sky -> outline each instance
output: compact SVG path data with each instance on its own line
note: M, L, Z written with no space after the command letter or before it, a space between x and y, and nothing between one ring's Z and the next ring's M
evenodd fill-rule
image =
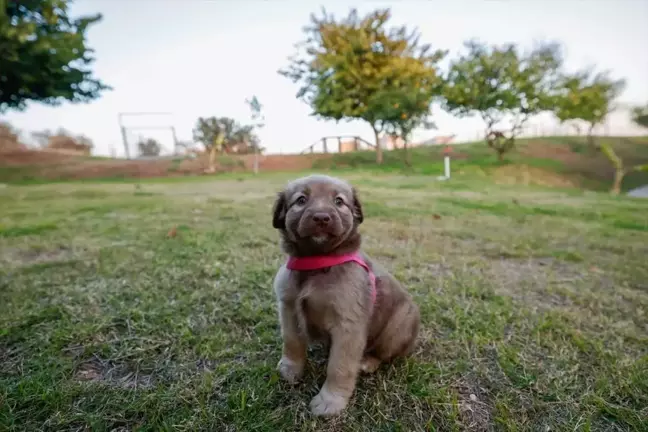
M191 140L193 127L198 116L228 116L244 123L251 121L246 99L256 94L263 106L266 123L259 136L268 153L298 153L324 136L357 135L373 142L373 133L367 123L322 121L311 116L309 107L295 97L299 86L276 72L288 64L288 57L295 53L294 45L303 39L302 27L307 24L311 13L318 13L322 6L339 17L346 15L352 6L365 13L378 8L391 7L394 24L418 28L423 42L431 43L434 48L449 49L451 58L459 53L465 40L473 38L492 44L511 42L527 47L540 40L557 40L564 44L567 70L573 71L585 68L611 71L612 76L628 80L620 101L625 104L642 104L648 102L648 0L481 0L368 2L273 0L76 0L71 9L71 15L103 13L103 20L88 30L88 45L95 50L94 74L114 89L90 104L64 104L53 108L31 102L25 111L10 113L5 117L29 139L30 131L63 128L77 134L86 135L94 141L96 154L123 156L124 152L118 121L119 112L169 112L164 116L127 117L123 122L128 126L174 126L179 140ZM457 134L457 141L475 139L484 127L479 118L457 119L434 106L433 113L438 129L434 131L416 131L413 140L424 139L439 135ZM625 111L611 116L602 133L630 135L641 132L631 124ZM141 136L158 138L166 149L171 149L172 135L168 130L129 131L128 138L132 145ZM529 131L548 134L558 131L556 122L547 114L530 122Z

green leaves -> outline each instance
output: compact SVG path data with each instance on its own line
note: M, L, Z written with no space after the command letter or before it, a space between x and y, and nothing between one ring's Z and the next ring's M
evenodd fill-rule
M262 105L256 96L254 96L250 99L245 101L249 107L251 111L253 121L257 122L256 123L256 127L262 128L265 124L264 123L265 119L262 113Z
M193 139L202 144L209 151L215 151L221 153L247 153L258 146L258 139L254 133L254 126L248 125L241 125L233 119L226 117L215 117L199 117L193 131Z
M386 128L402 130L411 129L409 123L416 124L428 113L433 96L440 93L440 79L437 73L437 63L446 55L444 51L433 51L429 45L419 44L419 34L415 31L410 33L405 26L392 28L386 27L391 15L388 9L378 10L360 18L354 8L345 19L337 20L323 11L322 17L311 16L311 25L305 28L306 40L299 46L300 52L290 60L289 67L278 72L300 85L296 96L310 105L315 116L338 121L358 119L370 123L376 134ZM381 161L380 147L376 158Z
M562 76L556 86L556 92L553 98L554 113L561 122L572 120L582 120L590 124L590 131L594 126L603 122L613 108L612 104L626 86L624 80L612 80L606 72L593 75L591 71L584 71L575 74Z
M466 52L451 63L445 80L444 97L444 108L450 112L461 117L479 114L486 123L486 134L488 145L496 150L501 160L503 154L513 148L515 138L521 131L524 124L530 116L537 114L548 109L551 104L551 93L563 61L560 44L548 43L539 44L527 53L523 53L514 45L488 46L476 40L465 42ZM512 118L512 124L506 137L502 131L495 130L496 126L507 117Z
M0 56L3 62L0 84L0 113L11 109L22 110L28 101L37 101L54 106L65 100L73 102L87 102L98 98L102 91L111 89L93 76L89 66L93 63L92 50L86 47L85 33L89 26L101 20L100 14L72 19L67 14L68 2L61 0L28 0L3 2L4 14L0 15Z
M632 113L632 121L641 127L648 128L648 104L644 105L646 106L641 107L637 107L633 108Z
M492 127L501 121L505 116L510 115L527 117L538 113L548 108L551 86L562 63L560 46L554 43L541 44L528 53L520 53L515 45L510 44L490 47L472 39L465 44L467 52L451 63L446 79L444 107L450 112L459 116L467 116L477 113Z

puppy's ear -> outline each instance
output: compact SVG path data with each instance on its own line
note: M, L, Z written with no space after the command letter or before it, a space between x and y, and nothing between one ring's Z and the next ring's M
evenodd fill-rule
M356 190L353 187L353 213L354 217L358 224L362 223L364 218L363 213L362 206Z
M285 229L286 203L285 196L284 192L279 192L273 207L273 217L272 224L275 229Z

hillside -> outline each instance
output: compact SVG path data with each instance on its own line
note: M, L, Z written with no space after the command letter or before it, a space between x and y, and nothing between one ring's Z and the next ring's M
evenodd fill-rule
M497 183L533 184L560 187L576 187L594 190L607 190L613 178L613 170L608 160L601 154L591 150L583 137L544 137L520 140L515 150L507 156L505 163L498 162L493 152L482 142L453 146L452 173L454 177L470 177L479 176L493 179ZM101 180L125 180L133 178L174 177L202 175L207 163L203 159L123 160L95 157L86 157L28 151L0 152L0 183L37 183L55 181L96 179ZM411 173L437 176L443 173L443 147L435 146L412 149L412 166L408 167L403 163L402 150L385 151L385 164L378 167L375 163L375 154L370 151L340 154L290 155L273 155L263 156L260 161L261 172L280 171L330 170L341 171L352 170ZM627 164L648 163L648 137L605 137L598 140L610 143ZM219 159L219 173L251 171L254 156L249 155L244 157L224 156ZM627 190L648 183L648 173L630 173L625 180L622 189Z
M101 157L89 157L34 151L10 151L0 153L0 182L16 184L95 179L100 180L121 180L144 178L178 177L203 175L208 165L206 158L191 158L179 157L175 158L130 160ZM260 171L298 171L310 169L316 160L330 155L269 155L260 157ZM254 155L236 156L220 156L217 162L217 173L252 171Z
M591 150L584 137L544 137L518 140L515 150L507 155L504 163L498 162L494 152L481 142L452 146L452 177L471 177L478 176L490 178L498 183L531 184L560 187L576 187L594 190L607 190L612 183L614 171L609 161L599 152ZM375 165L375 155L371 152L337 154L328 159L316 161L313 166L319 169L405 172L438 176L443 174L443 146L412 148L412 165L408 168L404 163L402 150L385 152L384 164L380 166ZM611 144L627 165L648 163L648 137L600 137L597 142ZM648 184L648 173L635 172L627 175L623 184L623 190L629 190L641 185Z

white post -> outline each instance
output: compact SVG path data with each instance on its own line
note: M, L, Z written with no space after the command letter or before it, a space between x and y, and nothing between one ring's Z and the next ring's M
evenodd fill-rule
M447 154L444 158L444 177L447 179L451 178L450 177L450 158Z

